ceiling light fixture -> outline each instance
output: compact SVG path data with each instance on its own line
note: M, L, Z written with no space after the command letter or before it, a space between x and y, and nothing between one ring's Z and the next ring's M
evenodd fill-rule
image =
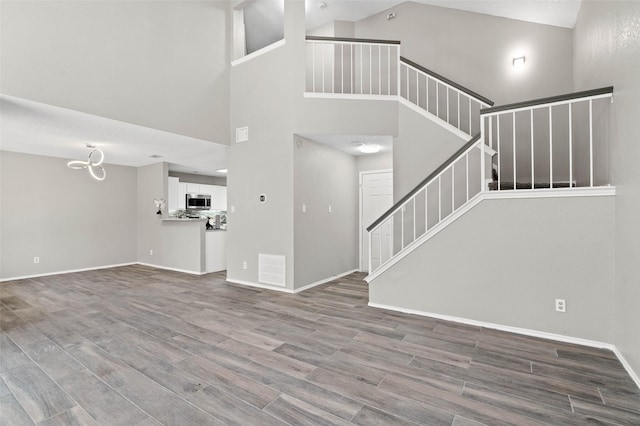
M67 162L67 166L72 169L87 169L92 177L100 182L106 178L106 172L102 164L104 160L104 154L101 150L97 149L92 149L88 156L88 160L86 161L75 160ZM95 145L91 144L86 144L87 147L91 148L95 148ZM99 156L99 159L96 158Z
M512 61L513 67L517 69L521 68L524 66L525 62L525 56L521 56L519 57L514 57Z
M381 148L377 145L370 145L362 144L359 148L359 150L363 153L370 154L379 152Z
M216 172L223 173L227 173L228 171L228 169L227 168L224 168L216 170Z

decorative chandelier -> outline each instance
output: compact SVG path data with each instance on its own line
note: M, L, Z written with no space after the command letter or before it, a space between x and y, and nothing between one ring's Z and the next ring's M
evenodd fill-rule
M87 147L94 148L89 154L87 161L74 160L67 163L67 166L72 169L87 169L92 177L100 182L106 178L106 171L102 165L104 158L104 154L100 149L95 149L95 145L89 145L88 143Z

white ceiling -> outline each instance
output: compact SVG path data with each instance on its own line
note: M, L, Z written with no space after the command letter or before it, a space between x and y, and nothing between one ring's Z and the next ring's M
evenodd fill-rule
M90 149L85 144L93 144L105 153L105 163L138 167L160 162L167 162L171 171L202 174L213 176L226 176L215 171L227 165L227 146L93 115L0 94L0 150L27 153L85 161ZM151 158L150 155L161 155L161 158Z
M379 153L392 152L393 136L387 135L319 135L301 134L301 136L320 144L326 145L354 156L368 155L360 151L359 148L360 144L373 145L380 147Z

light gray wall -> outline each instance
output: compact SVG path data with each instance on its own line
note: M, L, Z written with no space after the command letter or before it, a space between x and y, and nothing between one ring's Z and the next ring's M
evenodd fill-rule
M336 20L327 23L321 26L314 29L308 31L306 35L313 36L336 37L342 37L353 38L355 33L355 23L351 21Z
M303 88L298 94L295 122L296 131L301 134L327 134L350 135L396 135L398 131L398 102L390 101L357 100L306 98L302 97ZM304 78L304 67L301 72Z
M401 51L403 56L501 104L572 92L572 31L568 29L531 23L452 9L407 2L396 7L356 22L355 37L398 40L402 42ZM519 49L526 54L526 67L520 72L513 72L512 59ZM391 10L397 14L395 19L387 21L387 15Z
M167 215L166 211L161 215L157 215L154 200L161 198L168 199L168 163L158 163L138 168L136 213L137 211L137 261L146 264L195 273L201 273L205 271L205 226L204 221L163 221Z
M395 138L393 143L394 201L398 201L467 142L442 127L405 106L399 105L399 135Z
M254 52L273 43L283 39L283 34L284 14L282 6L283 0L262 0L254 2L247 2L243 9L245 33L246 49L247 54Z
M136 168L105 164L108 175L105 181L99 182L91 178L87 171L69 169L64 159L0 151L0 279L136 262ZM34 264L32 259L40 256L40 264Z
M640 245L638 241L640 234L640 223L637 218L640 207L640 168L637 163L640 158L640 145L637 140L640 133L640 105L638 98L640 91L640 37L640 3L633 1L606 2L585 0L582 4L574 32L575 55L574 60L575 90L582 90L587 88L614 85L614 103L610 105L610 166L612 182L616 187L615 208L615 311L613 315L615 323L615 344L636 373L640 376L640 340L637 335L640 328L640 316L637 311L640 304L640 288L638 282L640 275Z
M0 92L10 95L188 136L220 143L229 143L229 37L228 18L230 2L217 1L2 1L0 49L2 54Z
M249 126L249 141L232 144L229 151L227 277L231 280L258 283L258 253L284 255L286 259L286 286L293 290L294 277L293 268L293 173L294 95L302 96L304 83L304 2L285 2L285 45L231 68L231 132L235 133L235 128ZM266 203L259 203L260 194L266 194ZM247 262L247 270L242 269L243 262Z
M162 235L160 230L162 218L157 215L154 203L154 199L163 198L168 201L168 183L165 183L168 172L168 168L167 163L158 163L138 168L136 209L137 219L137 260L143 263L159 265L163 265L163 254L159 247L163 247L162 239ZM153 250L154 254L150 255L150 250Z
M356 157L356 168L358 172L378 170L391 170L393 167L393 152L380 152L382 153L375 154L361 155Z
M370 284L370 302L426 312L610 343L614 333L613 264L614 197L582 197L568 198L485 200L405 258ZM567 313L556 313L554 303L556 298L566 299Z
M358 197L356 163L355 157L324 145L318 144L298 136L294 150L294 240L295 258L294 271L295 281L294 288L299 288L352 270L357 269L358 249ZM301 211L303 203L306 207L306 212ZM329 205L332 210L329 214Z

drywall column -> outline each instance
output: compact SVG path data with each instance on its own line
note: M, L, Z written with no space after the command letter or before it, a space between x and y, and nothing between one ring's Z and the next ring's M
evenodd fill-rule
M293 200L293 125L295 113L294 96L302 96L304 80L304 61L296 57L304 54L304 2L286 1L285 6L285 44L261 55L231 67L231 131L234 136L236 128L248 127L249 137L246 142L232 144L229 151L228 198L228 226L227 279L232 281L250 284L260 284L258 277L258 254L284 255L286 261L285 288L292 291L294 287ZM264 195L264 202L260 201L260 195Z

